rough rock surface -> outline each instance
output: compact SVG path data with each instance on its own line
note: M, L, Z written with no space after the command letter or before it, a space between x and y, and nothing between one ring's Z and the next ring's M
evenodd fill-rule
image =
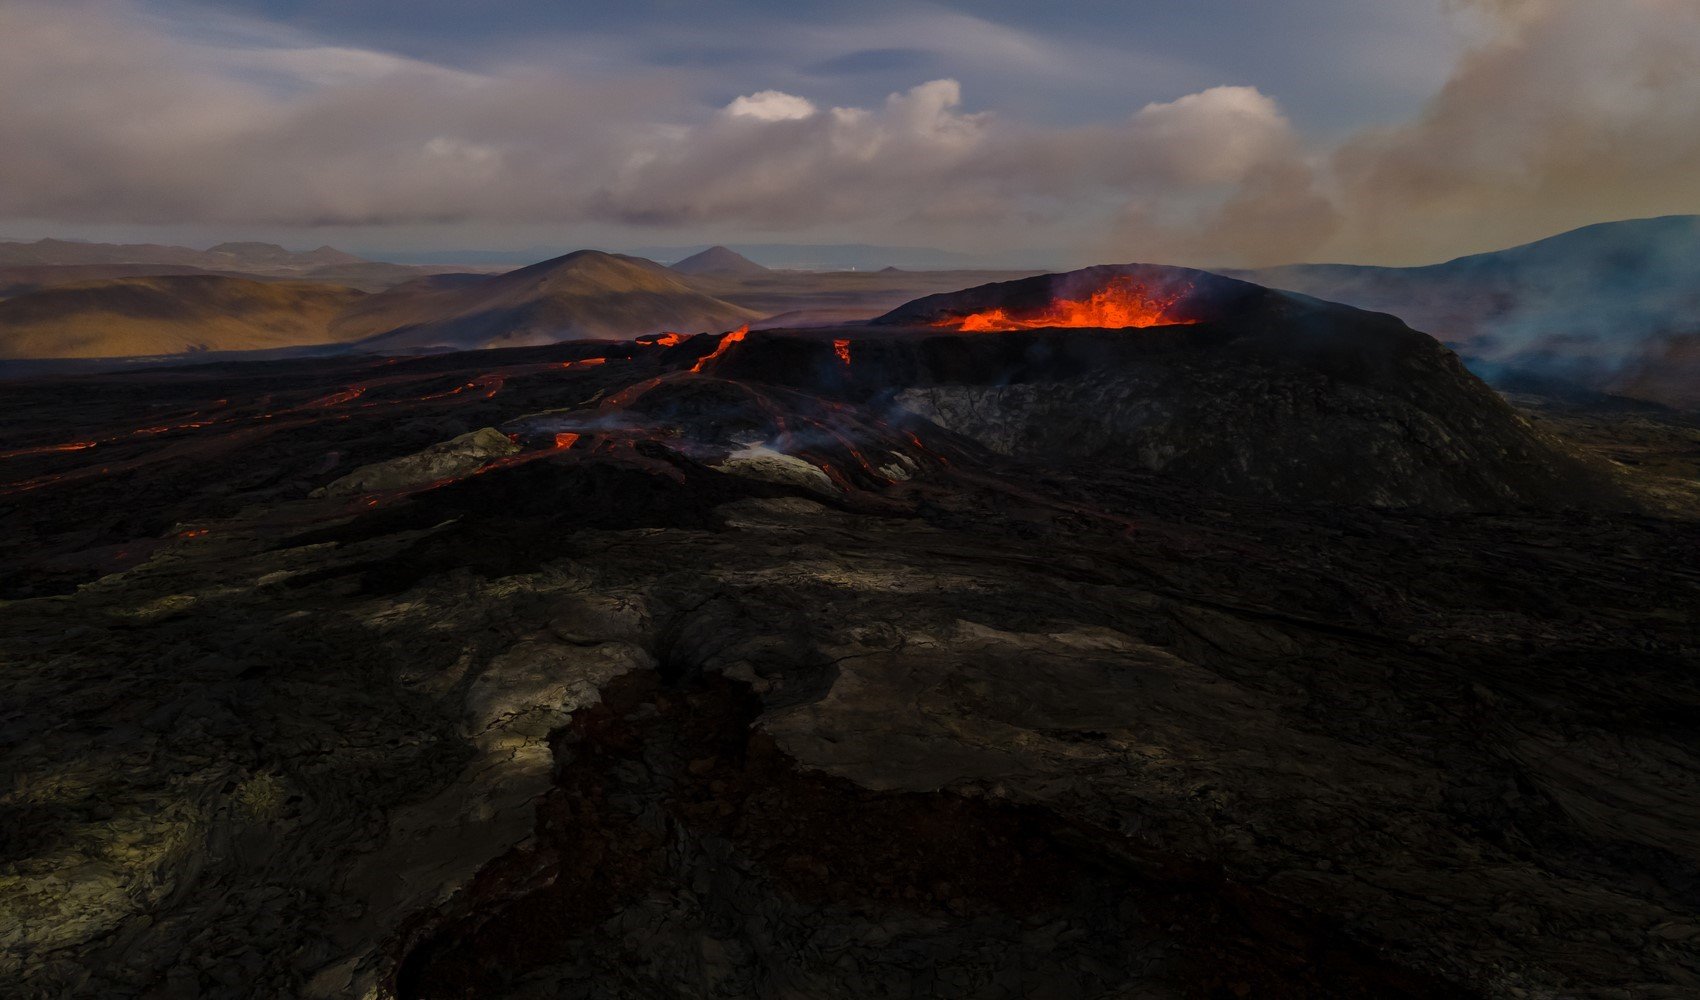
M1627 500L1608 469L1530 425L1439 342L1393 318L1181 268L1130 265L1097 267L928 296L894 311L845 342L853 360L846 365L828 350L833 335L759 331L720 369L727 374L849 394L876 404L890 400L1003 454L1043 461L1089 461L1145 468L1216 490L1277 500L1465 510L1526 506L1624 506ZM1179 325L1115 330L1044 329L994 333L939 333L933 324L989 308L1015 311L1060 294L1077 299L1120 277L1186 292L1174 308Z
M429 447L414 454L362 467L329 483L319 491L319 495L342 496L407 488L442 480L458 479L475 471L492 459L514 454L522 450L497 429L486 427Z
M332 361L273 369L270 411L227 410L253 373L214 367L153 381L121 378L73 409L63 383L21 384L11 424L102 443L9 459L3 551L33 557L1 610L0 983L22 996L776 997L1689 997L1700 989L1700 741L1696 741L1700 523L1683 516L1538 508L1490 513L1269 502L1106 461L1006 458L849 391L837 398L691 369L718 344L584 346L385 363ZM309 495L343 471L413 453L470 427L500 427L525 449L454 482L367 499ZM714 470L759 429L768 448L820 468L833 492ZM132 435L139 399L183 429ZM501 376L501 392L454 392Z
M1314 373L1278 368L1168 362L1078 379L993 385L946 385L907 389L896 395L897 404L1002 454L1034 460L1086 460L1127 465L1165 473L1223 491L1274 498L1446 509L1466 509L1547 502L1569 497L1582 504L1595 503L1604 480L1543 435L1533 434L1506 408L1495 406L1482 415L1421 406L1402 398Z
M760 481L797 487L813 492L831 494L835 488L830 478L819 468L803 460L761 445L750 445L732 453L723 461L713 466L719 471Z

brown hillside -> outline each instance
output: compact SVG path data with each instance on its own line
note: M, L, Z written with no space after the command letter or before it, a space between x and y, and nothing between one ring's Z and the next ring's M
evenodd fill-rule
M201 268L188 265L160 264L0 264L0 299L9 298L52 287L124 278L153 277L172 275L192 275L213 273Z
M758 317L756 312L697 291L669 269L645 259L585 250L487 279L454 276L410 282L365 300L334 324L338 340L370 338L369 347L397 350L531 345L582 339L624 338L666 330L693 332L727 329Z
M73 281L148 275L207 273L347 285L365 291L377 291L424 276L454 270L443 266L414 266L367 260L326 246L310 251L290 251L274 244L255 242L227 242L206 250L151 244L108 244L46 239L30 243L0 241L0 296L19 294L23 289L6 290L9 275L21 275L24 280L10 284L60 285Z
M214 275L177 275L110 279L52 287L0 301L0 358L108 357L283 348L334 341L331 320L366 295L347 287L295 282L266 282Z

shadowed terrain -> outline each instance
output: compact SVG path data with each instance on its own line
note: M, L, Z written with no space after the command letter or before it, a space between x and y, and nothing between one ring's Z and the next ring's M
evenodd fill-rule
M0 402L0 527L7 697L0 709L0 752L14 781L0 800L0 972L33 993L455 997L860 996L1280 997L1681 997L1700 989L1696 711L1697 509L1610 458L1680 463L1685 431L1657 415L1513 410L1432 340L1388 319L1168 269L1139 276L1191 284L1163 326L970 333L933 324L991 308L1021 318L1029 285L914 304L881 325L599 341L424 357L299 360L13 381ZM1128 272L1046 278L1052 302ZM1356 476L1300 476L1345 453ZM1174 447L1196 439L1217 457L1191 464ZM1084 439L1104 419L1126 440Z

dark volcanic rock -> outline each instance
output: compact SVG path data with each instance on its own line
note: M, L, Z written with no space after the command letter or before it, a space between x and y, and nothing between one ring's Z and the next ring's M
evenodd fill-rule
M1435 357L1432 371L1411 370L1412 382L1439 383L1449 389L1439 406L1423 402L1420 393L1393 392L1289 366L1177 358L1069 381L1039 381L987 386L944 385L904 390L895 397L899 405L1004 454L1040 461L1062 459L1133 465L1227 492L1278 499L1452 510L1526 505L1587 506L1623 501L1604 468L1592 468L1557 442L1534 432L1497 397L1474 389L1452 359Z
M1440 343L1395 319L1187 269L1127 265L1041 276L924 298L889 313L866 331L754 334L721 372L870 395L893 390L895 403L1003 454L1039 461L1081 460L1149 469L1222 491L1274 499L1450 509L1624 505L1626 499L1608 471L1530 426ZM1030 311L1057 297L1079 299L1123 275L1181 296L1173 313L1187 324L1113 331L1045 330L961 334L925 330L941 320L996 307ZM830 340L849 334L853 361L846 367L827 349Z
M892 408L889 392L1064 385L1092 400L1111 361L1124 381L1166 370L1316 435L1369 433L1282 388L1311 378L1314 396L1366 391L1382 409L1425 392L1464 393L1422 336L1388 324L1374 353L1351 350L1362 324L1303 326L1275 311L1169 329L937 336L900 328L576 345L393 361L349 359L19 383L4 397L0 545L17 599L1 603L0 980L25 996L778 997L1687 997L1700 990L1700 683L1696 522L1610 511L1463 513L1247 500L1060 444L1016 461ZM519 445L459 478L318 498L316 488L486 427ZM754 475L755 460L820 475Z

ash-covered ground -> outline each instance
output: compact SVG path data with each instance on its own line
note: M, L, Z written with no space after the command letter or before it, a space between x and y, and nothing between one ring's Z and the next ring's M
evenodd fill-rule
M1700 991L1700 531L1692 502L1693 428L1673 416L1513 410L1431 340L1387 318L1252 292L1234 311L1150 330L966 333L893 326L579 344L401 360L283 362L12 382L0 400L1 691L0 978L24 996L781 997L1687 997Z

